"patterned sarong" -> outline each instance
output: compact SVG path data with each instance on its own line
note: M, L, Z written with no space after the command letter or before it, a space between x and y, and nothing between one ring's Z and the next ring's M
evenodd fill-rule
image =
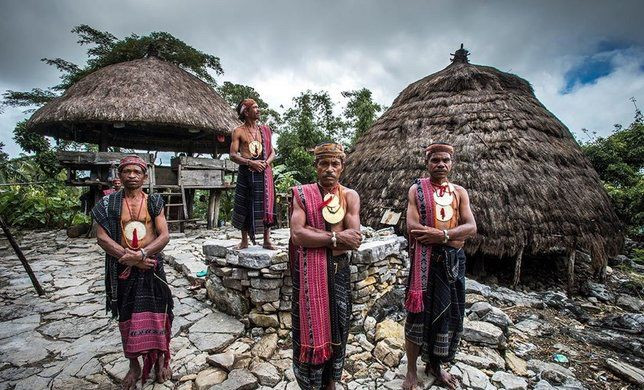
M457 251L458 265L458 270L456 279L454 283L449 283L446 268L441 258L442 246L435 246L429 268L429 279L427 285L427 290L423 295L424 311L417 313L408 313L405 325L405 335L406 339L421 347L421 357L424 362L435 360L445 363L453 360L463 331L463 321L465 305L465 272L466 258L463 249Z
M173 304L171 292L167 283L161 257L156 256L157 264L153 269L143 271L132 266L128 277L123 279L117 277L128 267L118 263L118 259L106 253L106 283L107 309L113 316L118 318L125 357L130 359L143 356L142 382L144 383L159 354L163 354L166 368L169 364L170 358L169 344L171 336L172 312ZM123 191L119 191L102 198L92 211L93 218L108 234L115 242L121 243L121 226L120 222ZM148 198L148 212L153 219L163 211L163 200L159 194L150 194Z
M314 389L321 389L332 381L340 382L345 359L345 352L349 331L352 308L350 276L350 267L339 268L335 274L335 263L346 259L350 255L346 254L335 257L329 255L327 274L330 275L328 284L332 349L331 358L322 364L313 364L300 362L295 357L301 355L301 348L300 325L302 320L300 314L299 296L304 293L301 289L299 278L301 270L298 262L291 262L291 266L293 285L292 320L293 368L296 379L300 388L305 390Z
M455 257L458 261L457 272L448 274L445 257L445 250L454 252L456 249L438 245L428 246L416 241L410 233L410 246L409 246L411 265L406 294L406 306L408 314L405 326L406 339L421 347L421 357L423 361L438 360L442 362L448 362L452 360L456 352L463 329L465 290L464 291L465 255L462 249L458 250ZM430 180L425 178L416 180L417 188L416 200L421 224L425 226L434 226L434 212L433 191Z
M232 224L235 228L249 232L250 239L254 242L257 236L263 234L265 228L272 226L275 220L274 205L274 187L272 170L269 165L264 172L252 172L247 165L240 165L239 167L235 193ZM263 145L262 156L253 160L266 160L270 154L272 148L270 145L270 129L266 126L260 126L260 132L262 136L262 143Z

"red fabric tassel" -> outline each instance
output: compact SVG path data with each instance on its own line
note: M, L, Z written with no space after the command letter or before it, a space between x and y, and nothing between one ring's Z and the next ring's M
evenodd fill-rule
M143 355L143 364L141 380L142 386L144 385L148 378L152 367L158 358L158 353L156 349L152 351L147 353Z
M130 275L131 271L131 266L128 266L124 271L119 274L119 279L124 280L128 279Z
M133 237L131 241L131 245L133 248L134 249L138 249L138 243L139 245L138 238L137 230L136 227L133 231Z
M423 301L422 290L420 291L411 291L409 292L405 303L405 307L409 312L414 313L418 313L423 311L424 307Z

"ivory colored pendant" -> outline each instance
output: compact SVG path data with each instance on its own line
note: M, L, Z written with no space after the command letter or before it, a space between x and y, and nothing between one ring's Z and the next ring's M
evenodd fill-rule
M134 230L137 230L137 235L138 241L142 240L146 235L147 231L145 226L142 222L138 221L130 221L124 226L124 230L123 235L130 241L132 241L134 237Z
M446 222L450 220L454 214L451 205L446 205L448 206L436 204L435 209L435 213L436 219L442 222Z
M345 215L345 211L342 207L338 207L334 209L327 206L322 209L322 214L325 221L333 225L338 223L342 221Z

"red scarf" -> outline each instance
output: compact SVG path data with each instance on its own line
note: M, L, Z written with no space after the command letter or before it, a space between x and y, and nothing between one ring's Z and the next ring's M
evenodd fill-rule
M427 289L427 277L429 274L429 269L432 249L432 245L425 245L417 241L408 228L408 235L410 243L410 255L412 264L409 287L405 303L405 308L412 313L418 313L424 311L423 294ZM435 227L434 210L433 187L429 178L424 178L417 181L418 189L416 193L416 202L420 217L420 223L424 226ZM423 278L423 270L425 270L425 274Z
M331 358L332 352L332 343L327 272L327 251L325 247L313 248L295 247L292 253L294 261L298 261L300 270L299 275L300 290L299 299L300 335L300 356L292 357L302 363L321 364ZM323 202L317 183L293 188L293 197L306 213L306 224L317 229L325 230L325 224L320 206ZM300 188L302 193L302 200L299 192Z
M264 183L265 187L264 196L264 206L265 213L264 218L264 222L271 225L274 221L274 204L275 200L273 174L271 166L268 163L264 172ZM262 125L260 128L262 135L262 142L265 160L269 158L272 152L272 146L271 141L272 133L268 125Z

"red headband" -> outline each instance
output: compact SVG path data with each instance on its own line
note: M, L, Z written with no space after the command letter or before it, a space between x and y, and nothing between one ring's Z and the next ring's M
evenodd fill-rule
M242 105L241 105L239 114L242 114L245 110L246 109L251 107L256 103L253 99L249 98L242 100Z
M124 157L120 162L120 163L118 167L118 172L121 172L124 167L128 165L136 165L140 167L143 171L144 173L147 172L147 163L142 159L138 156L134 155Z
M452 145L441 143L433 143L426 147L425 151L425 155L428 156L434 153L441 152L445 152L451 155L455 154L454 153L454 149Z

